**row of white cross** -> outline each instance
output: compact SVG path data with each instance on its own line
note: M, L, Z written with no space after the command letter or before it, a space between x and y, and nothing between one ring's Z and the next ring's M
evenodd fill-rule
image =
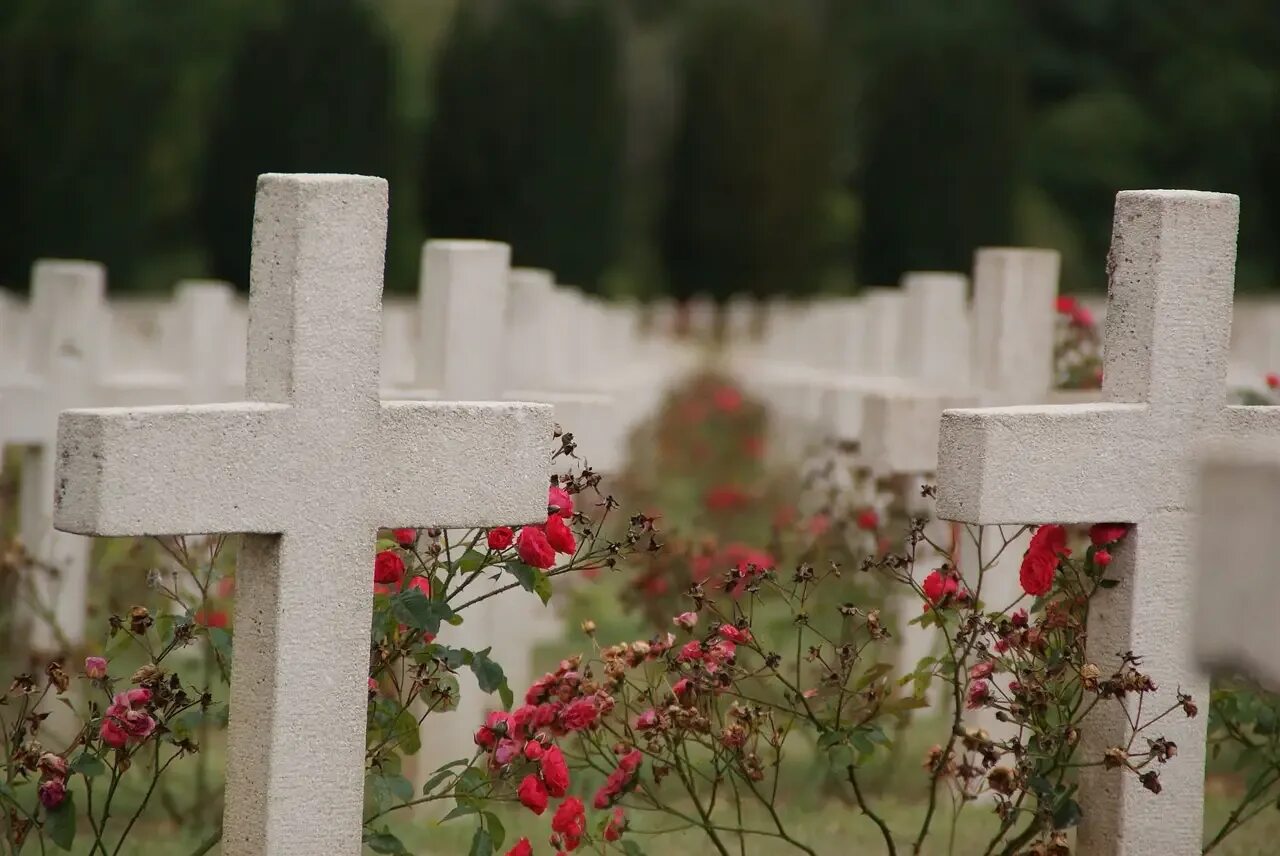
M598 355L617 345L607 306L555 311L551 280L536 273L508 276L506 249L492 244L441 243L426 248L414 399L490 399L489 403L379 400L381 297L387 187L380 179L345 176L264 176L259 183L254 232L244 403L68 410L58 418L54 523L67 532L104 535L246 532L238 571L236 672L232 688L224 852L231 853L359 852L363 769L370 560L378 526L480 526L541 520L544 513L552 407L511 400L571 398L601 380L580 406L604 405L606 391L655 389L653 366L593 376L595 359L579 359L581 376L564 381L565 354ZM1190 652L1197 501L1193 455L1202 443L1279 437L1280 409L1225 406L1238 200L1222 194L1146 191L1120 194L1115 214L1102 402L1054 405L1048 366L1057 258L1042 251L988 250L977 256L972 311L962 278L930 275L852 303L773 313L764 344L735 350L733 366L792 419L816 432L863 439L895 474L938 473L940 515L977 524L1123 521L1136 524L1112 563L1123 584L1104 593L1090 618L1090 656L1106 669L1121 651L1137 650L1167 696L1179 688L1204 699L1207 686ZM1081 853L1193 853L1200 847L1204 728L1203 719L1168 722L1166 733L1182 750L1158 805L1130 779L1085 772ZM48 411L33 410L34 428L7 403L26 388L18 382L0 391L6 441L47 442ZM47 348L33 370L53 378L91 336L83 316L69 315L82 332ZM1124 721L1093 722L1081 753L1101 755ZM1234 465L1263 498L1274 485L1236 453ZM1242 656L1240 641L1205 632L1219 659ZM69 378L65 388L87 396L70 404L115 402ZM745 310L729 308L729 336L750 326ZM954 403L1023 405L941 412ZM893 333L911 324L921 343ZM689 326L701 332L704 315L690 313ZM1231 579L1253 568L1217 568ZM435 294L432 283L466 282ZM644 414L638 404L621 424Z
M380 400L383 265L388 187L382 179L353 176L265 175L258 181L242 402L235 401L225 359L225 333L212 314L233 315L230 295L216 288L191 290L212 297L167 355L183 352L213 372L198 382L180 370L112 376L103 370L104 274L96 264L49 262L37 266L27 329L29 362L0 388L0 442L25 446L23 522L33 551L63 571L56 616L74 644L83 639L87 541L72 535L134 536L197 533L245 533L238 558L235 675L231 691L224 853L357 853L360 845L369 619L372 549L378 527L471 527L538 522L545 517L554 417L577 433L583 458L600 471L617 466L627 432L683 360L639 342L632 309L607 307L556 287L545 271L509 271L509 248L486 242L429 242L424 251L413 387L398 401ZM50 510L59 534L41 530Z
M1110 566L1122 584L1101 594L1091 607L1088 654L1107 673L1124 651L1136 651L1160 686L1159 709L1179 690L1193 694L1207 711L1208 680L1192 649L1197 639L1203 661L1247 666L1279 682L1271 626L1279 599L1265 572L1276 563L1266 535L1280 503L1280 408L1226 405L1239 199L1231 195L1180 191L1121 192L1116 202L1105 326L1104 385L1099 393L1063 394L1052 390L1053 302L1057 289L1057 254L1033 250L982 249L976 256L971 306L963 278L953 275L908 275L899 293L795 308L760 346L735 349L730 365L776 405L783 432L861 440L864 458L882 475L937 475L939 516L972 524L1128 522L1134 525ZM1163 734L1179 746L1178 762L1162 772L1165 793L1155 798L1137 780L1094 766L1081 770L1079 851L1090 854L1193 854L1201 848L1206 717L1162 721ZM887 369L870 338L846 340L847 348L814 353L834 340L805 334L825 322L850 331L868 323L897 332L899 346ZM1115 707L1094 714L1078 752L1098 760L1109 746L1123 745L1128 718ZM1016 567L1022 550L1014 547L987 579L1010 595L987 592L990 603L1009 603L1017 591ZM1212 583L1196 588L1195 542L1199 527ZM1196 461L1205 449L1219 449L1200 486ZM1270 358L1280 336L1255 347L1248 356Z

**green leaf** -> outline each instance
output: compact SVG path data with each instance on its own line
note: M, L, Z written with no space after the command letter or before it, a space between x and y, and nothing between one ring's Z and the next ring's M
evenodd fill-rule
M460 759L449 763L434 772L432 776L428 778L422 789L422 795L426 796L431 794L434 789L447 779L454 775L452 768L459 765L467 764L468 760Z
M492 841L492 845L495 850L500 849L505 841L506 835L505 827L498 816L490 812L484 812L483 815L486 821Z
M62 804L55 809L46 813L45 830L52 842L63 851L70 851L76 832L76 813L74 803L74 794L68 791Z
M468 550L459 558L456 564L457 571L461 574L469 574L473 573L481 568L484 562L485 558L484 554L474 550Z
M401 855L408 852L401 841L393 834L386 830L375 832L365 829L363 839L363 843L376 853Z
M430 708L430 714L449 712L457 709L460 699L460 689L456 675L440 670L424 680L423 687L418 696Z
M120 629L108 641L104 654L106 659L111 660L120 655L132 645L132 634L126 629Z
M81 752L69 765L69 772L74 775L80 774L90 778L106 773L106 767L98 757L88 752Z
M490 647L478 652L474 652L471 668L477 679L478 685L482 692L491 693L498 691L506 708L510 708L513 700L513 696L507 684L505 675L500 665L488 656Z
M439 632L441 622L452 618L455 614L446 602L430 600L418 589L411 589L391 596L391 613L401 622L417 630L435 634Z
M400 751L407 755L414 755L421 749L420 733L416 717L407 709L403 709L397 717L393 726L393 732Z
M1083 816L1080 806L1075 800L1068 798L1061 801L1054 811L1053 818L1053 825L1055 829L1064 829L1077 825Z
M1098 580L1098 586L1103 589L1110 589L1116 587L1119 583L1119 579L1110 578L1106 579Z
M223 628L211 627L208 631L210 641L216 653L227 666L231 665L233 653L233 638L230 632Z
M412 783L401 775L380 773L369 776L366 781L366 790L369 796L379 808L383 810L409 802L413 797L414 791Z
M482 826L477 828L472 840L469 856L492 856L494 849L494 843L488 831Z
M473 804L458 802L460 803L441 819L442 824L456 818L476 814L479 810Z
M549 601L552 592L550 578L543 572L520 562L506 562L505 569L514 576L524 590L537 594L545 605Z
M626 856L645 856L643 849L633 840L629 839L622 840L622 848Z

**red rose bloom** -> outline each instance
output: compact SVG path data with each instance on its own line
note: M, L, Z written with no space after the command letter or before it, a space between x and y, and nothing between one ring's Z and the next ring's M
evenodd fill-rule
M516 845L507 852L506 856L532 856L532 847L527 837L522 837L516 844Z
M1266 374L1265 379L1266 385L1271 389L1275 389L1280 388L1280 373L1271 372Z
M1075 299L1071 296L1059 295L1056 299L1055 309L1059 314L1070 315L1076 310L1077 306Z
M741 408L743 401L742 393L735 387L728 385L723 385L716 388L713 394L713 404L719 410L726 413L733 413Z
M930 604L936 605L942 602L945 597L956 594L958 590L958 581L949 574L945 574L940 570L934 570L922 581L922 590Z
M1127 524L1115 523L1102 523L1092 526L1089 533L1092 544L1099 547L1107 546L1121 540L1127 533L1129 528Z
M879 524L879 516L875 509L871 508L867 508L862 510L858 513L855 521L858 528L867 531L872 531L878 528Z
M541 756L539 763L543 781L549 794L556 797L564 796L570 783L569 769L559 746L551 745Z
M967 708L973 710L980 708L991 699L991 693L989 684L984 680L978 680L971 683L968 693L966 703Z
M505 526L500 526L489 530L487 534L487 542L488 546L491 550L498 551L504 550L511 546L514 540L514 534L512 528Z
M548 793L541 779L536 774L527 774L521 782L517 790L517 796L522 805L529 809L536 815L541 815L546 810L548 803Z
M1048 524L1038 527L1032 537L1029 550L1033 552L1042 551L1049 553L1056 558L1059 554L1069 555L1070 551L1066 546L1066 533L1064 527L1054 524Z
M1100 549L1095 552L1094 557L1095 563L1102 567L1109 565L1112 559L1111 553L1104 549Z
M410 548L417 542L418 532L415 528L401 528L393 530L393 538L398 545L404 548Z
M579 840L585 831L586 825L585 807L577 797L568 797L561 804L554 813L551 825L553 831L565 837L566 849L572 850L576 848Z
M618 841L626 828L626 820L622 808L615 808L613 815L606 825L603 831L603 836L606 841Z
M1040 596L1049 592L1052 586L1055 571L1060 561L1057 557L1043 550L1033 550L1028 551L1024 557L1020 568L1019 577L1021 586L1026 593L1033 596Z
M557 486L550 486L548 493L548 516L553 515L568 519L573 515L574 505L572 498L568 492Z
M399 554L392 550L383 550L376 555L374 577L375 582L384 585L399 584L405 569L404 561Z
M526 526L521 528L516 545L517 554L524 563L534 568L549 569L555 564L555 550L549 543L547 537L540 527Z
M568 704L560 714L560 722L565 731L575 731L584 729L592 725L597 720L598 712L594 699L588 698L579 698Z
M557 553L572 554L576 551L576 542L573 534L561 516L549 516L545 525L545 534L547 542Z

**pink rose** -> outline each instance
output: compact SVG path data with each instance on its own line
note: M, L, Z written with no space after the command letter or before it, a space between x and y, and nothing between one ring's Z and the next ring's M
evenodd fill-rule
M574 505L572 498L568 492L557 486L551 486L548 491L548 515L558 516L562 518L568 518L573 515Z
M64 779L49 779L41 782L38 787L38 798L46 810L53 810L59 807L66 798L66 787Z
M576 543L574 535L565 523L563 518L559 516L549 516L545 525L544 532L547 542L556 552L564 554L573 554L576 549Z
M94 680L105 678L108 670L108 662L106 658L95 656L86 657L84 665L86 676Z

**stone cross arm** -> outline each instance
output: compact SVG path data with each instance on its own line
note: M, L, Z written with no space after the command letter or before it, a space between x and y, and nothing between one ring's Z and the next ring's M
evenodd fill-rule
M296 447L296 414L288 405L250 402L236 404L68 410L59 418L60 477L56 497L56 526L66 531L110 536L212 532L281 533L297 518L296 506L324 498L298 496L290 486L301 483L289 470L301 467L323 470L324 460ZM541 493L551 441L551 407L514 403L382 402L377 449L364 474L370 488L367 509L351 511L367 526L423 525L424 520L465 527L519 521L529 506L528 497ZM511 490L496 493L488 489L495 469L528 484L505 484ZM547 450L526 439L545 436Z
M1191 495L1185 449L1145 404L1094 403L952 410L943 413L939 453L939 482L947 487L939 496L939 514L945 518L985 524L1074 523L1108 520L1133 522L1143 509L1183 509ZM1230 407L1223 409L1212 434L1241 441L1280 435L1280 407Z

